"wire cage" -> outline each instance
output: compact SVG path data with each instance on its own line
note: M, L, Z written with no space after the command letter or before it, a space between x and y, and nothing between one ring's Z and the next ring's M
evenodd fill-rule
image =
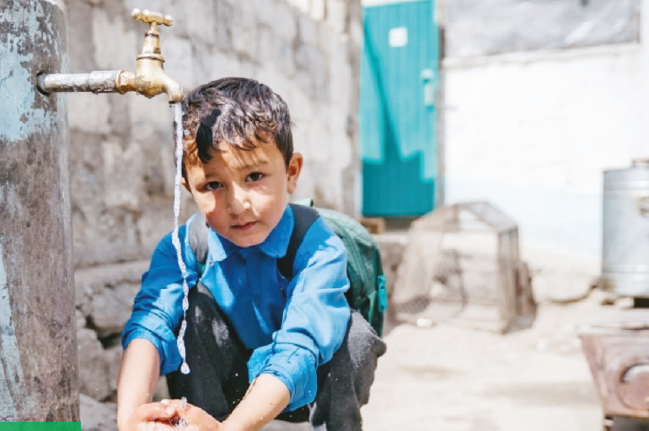
M528 327L533 323L536 311L527 264L519 260L518 227L514 222L488 202L468 202L441 207L411 224L403 258L398 271L396 285L391 298L392 315L399 321L411 322L421 326L429 326L442 321L461 323L502 333Z

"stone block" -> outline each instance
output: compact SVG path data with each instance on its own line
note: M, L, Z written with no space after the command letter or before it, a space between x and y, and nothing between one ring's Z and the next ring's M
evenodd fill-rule
M70 7L66 11L66 15L68 24L68 40L76 43L68 43L68 47L69 69L70 73L82 73L97 70L94 53L93 16L94 10L92 6L86 2L79 0L73 0L68 2Z
M303 14L307 14L309 12L311 0L285 0L290 4L298 11Z
M135 213L119 208L108 211L104 208L98 208L90 202L83 208L73 208L73 238L75 262L75 267L85 267L102 263L109 263L139 259L143 258L136 229L138 217Z
M311 0L310 8L309 11L309 15L313 20L318 21L323 21L327 15L326 0Z
M297 71L296 76L297 82L300 86L307 94L309 99L320 102L327 102L329 90L329 74L327 60L322 51L317 47L306 45L300 45L295 52L295 60Z
M103 203L106 209L118 208L133 212L138 212L144 199L143 188L143 179L141 172L144 162L141 146L131 145L124 149L118 142L104 142L101 147L104 162L103 175L106 180L104 184Z
M110 105L109 124L113 137L119 137L122 142L126 142L131 135L130 106L128 99L120 94L108 94L101 97L107 97Z
M121 283L114 286L110 286L99 293L93 296L87 304L86 311L90 316L99 337L105 337L119 335L122 331L131 314L134 299L140 288L140 281L134 282Z
M223 77L232 76L241 76L241 65L237 57L231 54L215 53L210 56L211 63L209 71L206 71L207 81L209 81Z
M117 416L117 407L116 403L101 403L84 394L80 394L80 405L81 427L81 431L118 431L116 420Z
M156 400L170 399L170 396L166 378L165 376L160 376L155 389L153 399Z
M173 111L170 107L166 97L162 94L151 99L135 93L128 93L120 97L122 97L129 102L129 108L130 120L132 124L134 137L138 136L138 128L142 126L152 124L157 128L162 127L168 128L171 134L171 124L173 117Z
M345 33L348 13L348 2L344 0L327 0L327 15L326 19L327 23L331 29L335 32L339 34Z
M99 70L130 70L134 72L135 58L139 52L137 38L135 32L127 28L125 22L131 17L123 16L109 16L105 9L98 8L94 10L93 15L92 27L94 39L94 50L95 62Z
M248 12L245 6L240 4L235 11L234 15L234 19L231 35L233 51L246 56L253 61L257 60L258 53L257 44L258 40L257 33L257 23L255 15Z
M165 57L165 71L185 89L189 89L194 87L195 83L193 75L192 50L192 41L174 36L165 39L162 48L162 52Z
M116 394L117 388L117 380L121 363L122 355L123 351L120 343L114 346L109 348L104 351L107 363L108 363L108 372L110 380L110 387L114 394Z
M150 256L162 237L173 230L173 200L169 198L152 198L143 210L142 216L139 220L137 226L138 232L141 242L142 251L144 256ZM179 219L179 224L183 224L189 217L197 211L197 208L188 192L182 191L181 212Z
M311 19L308 15L302 14L297 14L296 19L300 43L306 46L313 47L317 46L319 41L318 32L318 24Z
M258 60L262 67L272 64L279 60L276 56L277 47L277 43L276 39L278 38L271 27L266 25L260 25L257 31L258 41Z
M274 19L270 22L265 23L272 27L277 34L285 40L292 41L294 40L297 34L297 15L295 10L284 1L275 1L275 4L273 8L273 14L268 16Z
M90 93L77 93L72 97L68 97L68 124L71 130L76 129L82 131L92 133L103 133L107 134L111 132L110 121L111 107L108 98Z
M235 7L231 2L221 1L214 4L214 25L216 26L215 33L216 33L214 42L217 49L222 52L231 53L232 41L232 34L235 30L233 25L235 13Z
M111 387L110 374L110 367L104 354L104 350L94 330L84 328L79 330L77 334L78 354L78 362L79 388L80 392L98 401L100 401L110 398L113 394Z
M148 268L149 260L143 260L123 264L105 265L75 271L76 306L85 317L89 319L100 337L104 337L119 334L122 330L131 313L134 298L140 287L141 276Z
M213 21L214 12L214 8L218 7L217 2L207 2L203 0L185 0L182 2L176 2L183 5L184 11L184 17L188 31L189 38L194 42L200 42L213 44L215 40L217 24Z

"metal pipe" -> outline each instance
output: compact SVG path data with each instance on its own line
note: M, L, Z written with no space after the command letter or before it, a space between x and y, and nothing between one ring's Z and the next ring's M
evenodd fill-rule
M118 92L117 86L117 82L122 71L95 71L90 73L74 74L42 74L38 76L37 84L39 91L45 94L49 94L55 92L80 92L109 93Z

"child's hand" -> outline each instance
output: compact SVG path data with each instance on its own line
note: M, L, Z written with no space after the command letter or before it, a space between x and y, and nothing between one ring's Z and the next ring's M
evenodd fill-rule
M169 431L175 429L169 421L176 415L176 411L172 408L162 403L151 403L142 405L136 409L132 415L123 423L119 424L119 431Z
M218 421L202 409L198 407L181 400L162 400L161 403L169 408L173 409L175 417L171 419L171 423L179 424L181 430L192 431L216 431L223 430L222 423Z

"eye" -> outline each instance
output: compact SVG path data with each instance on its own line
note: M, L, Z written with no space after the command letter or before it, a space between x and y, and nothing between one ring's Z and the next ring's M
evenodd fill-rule
M261 180L264 176L262 173L257 172L253 172L247 176L247 181L256 182Z
M222 187L222 184L219 182L213 181L207 183L204 188L208 191L213 191L218 189Z

